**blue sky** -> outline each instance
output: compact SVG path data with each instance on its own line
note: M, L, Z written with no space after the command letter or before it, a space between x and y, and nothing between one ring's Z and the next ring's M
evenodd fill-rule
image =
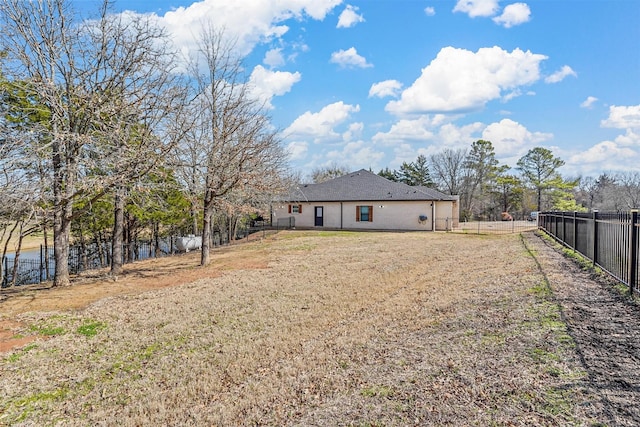
M193 45L193 36L204 19L224 28L227 35L237 38L239 51L246 56L246 68L256 94L267 103L274 126L282 130L283 142L291 154L291 165L304 175L316 167L337 164L350 168L395 169L422 154L428 156L445 148L468 148L475 139L491 140L501 163L512 165L532 147L545 146L567 163L561 171L568 176L597 176L604 172L640 170L640 0L534 0L528 1L458 0L117 0L114 8L152 14L171 32L174 42L186 53ZM95 0L73 0L83 13L89 11Z

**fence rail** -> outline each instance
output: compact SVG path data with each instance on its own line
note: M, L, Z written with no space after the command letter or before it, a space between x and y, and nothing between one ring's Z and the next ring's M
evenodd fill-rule
M634 210L627 212L613 213L543 212L539 213L539 227L544 230L562 244L580 253L617 280L628 286L631 294L640 291L640 284L638 275L640 247L639 236L640 226L638 211Z
M472 221L470 222L460 221L456 227L450 228L448 218L447 221L447 230L453 232L469 234L513 234L537 229L537 224L532 221L523 220L501 221Z

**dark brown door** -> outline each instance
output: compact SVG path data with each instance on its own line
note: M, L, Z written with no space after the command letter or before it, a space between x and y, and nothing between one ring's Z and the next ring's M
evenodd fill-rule
M316 206L315 209L315 223L314 221L315 226L322 227L323 225L323 206Z

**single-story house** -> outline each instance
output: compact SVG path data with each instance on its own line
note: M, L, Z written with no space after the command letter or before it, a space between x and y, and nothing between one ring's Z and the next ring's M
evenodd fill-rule
M317 184L302 184L291 190L287 196L272 204L271 219L273 225L291 224L298 228L362 229L381 230L450 230L458 225L459 217L459 197L446 195L428 187L416 187L393 181L364 169Z

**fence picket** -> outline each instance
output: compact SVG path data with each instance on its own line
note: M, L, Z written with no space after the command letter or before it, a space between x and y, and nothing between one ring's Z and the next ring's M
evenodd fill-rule
M640 246L638 229L640 225L637 210L623 213L600 213L595 211L590 215L565 212L540 212L539 217L539 227L565 246L572 248L586 258L592 261L593 265L601 268L610 275L628 286L630 293L637 292L639 287L638 276Z

